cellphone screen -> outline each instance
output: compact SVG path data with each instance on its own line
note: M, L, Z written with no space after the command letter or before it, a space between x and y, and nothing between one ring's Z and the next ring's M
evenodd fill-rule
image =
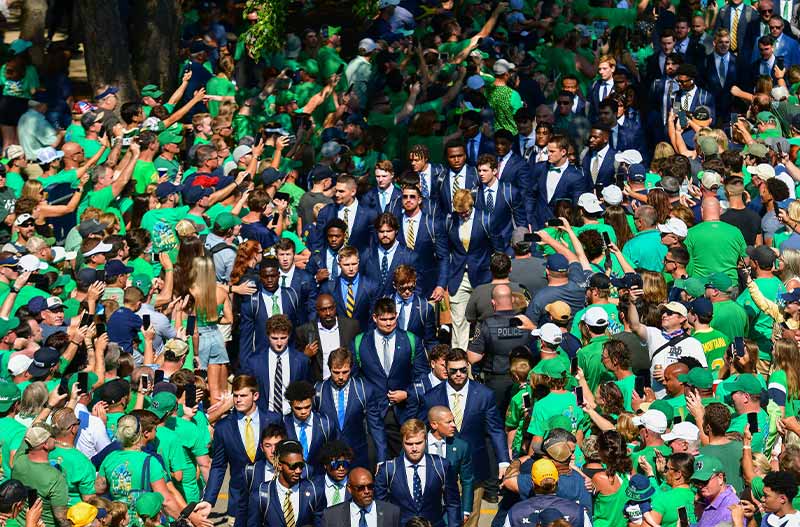
M156 384L163 381L164 377L164 371L159 369L155 371L154 378L154 384Z
M185 406L191 408L196 406L196 386L193 384L186 384L184 388L185 398Z
M188 337L194 336L196 321L196 316L192 315L187 318L187 320L186 333Z
M584 403L583 388L579 386L575 388L575 393L578 406L582 406Z
M532 405L531 404L531 397L529 393L524 393L522 398L523 400L523 405L526 409L530 409Z
M146 330L150 328L151 319L150 314L143 314L142 317L142 327Z
M748 424L750 429L751 434L759 433L758 417L758 413L748 413L747 416L748 420Z
M38 498L38 495L36 489L30 488L28 489L27 498L27 503L28 507L33 507L33 506Z
M681 527L689 527L689 522L686 507L679 507L678 510L679 519L679 523Z
M88 372L78 372L78 379L79 389L81 393L88 393Z

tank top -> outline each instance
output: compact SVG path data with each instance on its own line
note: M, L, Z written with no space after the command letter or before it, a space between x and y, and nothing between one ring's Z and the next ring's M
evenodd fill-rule
M628 499L626 493L629 476L626 474L617 474L616 476L621 482L619 489L613 494L607 495L595 494L593 517L593 527L627 527L627 522L625 516L621 513L624 509L626 503Z

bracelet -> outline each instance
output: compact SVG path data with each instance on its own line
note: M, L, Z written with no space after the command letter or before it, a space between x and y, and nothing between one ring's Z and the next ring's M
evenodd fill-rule
M13 294L18 294L20 290L13 286L11 286L9 292Z
M165 273L171 273L175 270L172 268L168 268L170 269L164 269Z
M751 450L751 445L743 445L743 450Z

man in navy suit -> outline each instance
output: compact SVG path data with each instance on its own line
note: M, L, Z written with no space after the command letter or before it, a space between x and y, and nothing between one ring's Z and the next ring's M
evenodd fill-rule
M515 138L513 134L507 130L501 129L496 132L494 138L497 155L497 161L498 171L497 178L506 183L509 183L524 196L530 194L531 180L531 165L520 155L513 152L512 148Z
M339 438L346 442L357 455L351 457L355 466L370 467L368 456L367 431L372 438L375 446L377 462L386 460L386 441L380 403L372 387L366 384L362 378L352 378L353 362L353 354L345 347L339 347L332 352L327 359L331 374L328 379L316 384L315 410L321 414L326 415L336 426Z
M305 526L310 525L319 526L325 506L323 490L316 487L310 480L300 478L306 466L303 456L302 446L295 440L287 439L278 444L277 451L277 476L274 480L260 483L250 494L247 509L247 527L262 527L266 525L273 527Z
M661 45L661 51L652 55L646 59L644 80L646 84L650 84L654 80L661 77L665 74L665 67L666 57L674 51L676 40L673 28L666 28L661 33L659 37L659 41Z
M755 86L756 82L760 76L768 76L772 78L773 82L777 85L777 80L774 75L776 59L774 52L774 38L770 35L764 35L758 39L758 59L752 62L749 69L749 76L745 79L741 74L739 80L739 86L747 91L751 91Z
M588 150L584 157L582 165L583 173L586 180L586 184L589 188L593 188L597 185L607 186L613 184L616 172L614 165L614 156L617 152L609 146L609 142L610 129L606 124L598 122L592 125L588 140Z
M420 516L431 522L434 527L457 526L462 524L463 516L457 481L457 475L447 460L435 455L427 454L427 431L424 423L417 419L410 419L404 423L401 430L404 453L380 466L375 478L375 498L387 500L401 509L401 524L405 524L411 517Z
M439 190L439 207L443 215L449 214L453 209L453 194L455 190L462 189L473 189L478 181L476 169L472 166L467 164L467 159L466 148L463 141L459 140L451 140L445 146L445 154L448 171L447 175L441 182Z
M408 402L409 392L415 379L427 374L427 358L421 341L412 334L397 328L397 315L394 300L387 298L380 298L376 303L372 317L374 328L357 336L352 346L355 358L355 373L359 373L378 398L383 419L389 457L396 456L400 449L400 441L399 428L401 423L414 416L415 407Z
M400 226L397 217L388 211L377 217L374 225L378 242L360 256L360 262L364 263L361 270L362 275L368 277L378 284L378 297L389 296L393 293L392 276L399 265L409 265L416 268L417 262L417 255L396 239Z
M514 118L518 133L513 139L511 151L522 158L527 162L531 156L536 139L534 125L534 116L530 109L526 107L522 107L515 113ZM497 150L497 144L495 141L495 146Z
M447 174L447 169L440 164L430 163L430 152L427 146L420 144L412 145L408 154L409 163L413 171L417 174L419 178L416 184L420 190L423 201L426 205L430 203L438 203L440 186Z
M264 353L252 356L246 362L242 362L242 370L252 375L258 380L260 392L258 404L262 410L271 410L281 415L288 413L290 409L284 395L285 388L293 381L308 379L309 360L304 354L294 350L289 345L289 341L292 330L292 324L285 315L275 315L266 321L266 346L268 350Z
M227 515L235 519L235 527L244 527L246 522L247 492L245 485L245 466L262 459L264 455L258 448L260 432L272 424L282 424L280 415L259 409L257 402L259 398L259 387L255 378L248 375L239 375L233 379L232 387L234 411L216 423L212 447L212 458L208 481L203 498L204 502L214 505L222 487L226 471L230 470L230 477Z
M306 271L313 277L318 286L328 282L329 279L337 279L341 273L338 262L338 254L340 250L345 244L347 228L347 224L342 220L338 218L334 218L325 224L324 231L325 243L321 249L313 253L306 267Z
M279 282L281 288L291 288L298 295L298 306L300 306L300 311L307 315L313 312L316 301L317 291L317 285L315 281L314 276L302 269L297 268L295 264L296 246L293 240L286 238L281 238L275 246L275 252L279 267Z
M313 403L316 393L313 385L303 379L289 384L285 392L285 397L290 407L290 413L284 416L283 421L286 428L288 438L296 440L301 444L303 456L309 467L308 474L315 475L324 472L319 457L320 451L324 444L338 437L338 432L336 426L328 417L313 410Z
M398 314L398 327L403 330L408 331L424 341L424 349L429 350L437 344L436 327L436 315L431 305L426 299L415 292L417 288L417 273L411 265L401 265L395 271L393 277L393 290L391 296L395 302L396 309Z
M596 120L599 109L599 104L609 96L614 90L613 76L616 69L616 61L612 56L604 55L599 58L598 71L599 78L592 84L590 91L590 110L589 119Z
M731 42L730 35L726 29L720 29L715 34L713 42L713 52L706 56L704 69L705 75L703 86L711 95L716 103L716 111L722 123L729 119L733 100L730 90L737 82L737 66L735 56L730 52Z
M504 251L505 245L499 235L493 229L489 212L476 210L471 192L461 188L456 194L454 200L454 213L448 218L447 232L449 248L449 268L448 286L453 330L452 335L452 345L466 347L469 339L469 324L465 317L466 307L473 288L490 281L489 258L494 251Z
M400 207L400 190L394 183L394 168L390 160L381 160L376 164L374 172L377 186L371 189L362 197L361 202L374 210L379 214L386 212L399 213Z
M598 116L600 121L610 127L610 139L609 143L612 148L618 152L630 149L639 150L646 158L647 150L643 131L640 125L624 117L625 110L624 105L617 100L617 95L609 98L601 103Z
M481 114L477 111L471 110L462 114L458 125L464 139L466 149L467 163L474 167L480 154L494 154L495 150L493 142L481 132L481 128L483 121Z
M276 466L277 462L276 458L277 446L279 443L287 439L285 428L281 420L280 424L270 424L261 429L261 435L260 448L263 455L253 463L249 464L245 467L244 474L244 488L247 495L257 490L260 483L275 480L277 470ZM249 499L247 499L244 504L249 505Z
M267 321L270 317L280 314L285 315L293 324L298 325L304 322L305 311L294 289L287 287L280 287L280 274L278 261L274 258L265 258L262 262L260 272L260 283L255 293L251 295L243 295L239 312L240 347L239 356L240 365L248 362L252 356L267 353L267 340L265 330Z
M534 190L532 198L525 200L528 206L527 215L528 222L536 231L544 226L545 222L553 216L553 211L558 200L565 199L575 203L581 194L590 190L586 184L586 180L581 172L569 163L567 152L569 145L568 139L562 135L554 135L547 146L548 150L548 162L538 163L534 166L533 173Z
M447 278L448 248L445 230L445 222L427 210L422 210L421 206L423 201L420 189L415 185L405 184L402 190L402 202L403 214L398 218L400 222L399 241L403 244L417 256L417 268L419 276L418 286L420 295L424 298L439 302L444 296Z
M341 249L338 254L339 276L334 280L328 280L321 285L319 293L327 293L332 295L337 303L337 315L357 320L362 328L367 328L372 307L379 296L378 284L370 278L359 272L360 259L356 247L346 246Z
M317 219L318 224L327 225L330 220L337 218L343 220L348 227L345 243L360 250L366 250L373 238L373 222L378 213L368 205L359 201L356 197L357 183L354 177L349 175L340 175L337 180L335 187L334 202L325 206L319 213ZM312 251L320 251L323 247L323 240L317 235L307 243Z
M751 21L758 18L758 14L754 8L740 0L728 0L725 6L721 8L715 20L714 31L721 29L727 30L731 39L731 51L739 53L739 57L745 60L738 65L747 65L750 59L749 50L745 50L746 46L746 28L750 25Z
M325 507L334 506L351 499L347 486L348 475L353 459L353 449L346 443L337 439L326 443L318 454L324 471L312 478L317 489L324 489Z
M489 438L492 444L495 458L499 465L499 475L501 479L509 462L508 449L502 421L498 411L494 392L480 383L469 381L467 355L464 350L453 348L447 356L448 381L439 385L424 395L426 411L435 406L447 406L453 413L456 426L460 432L460 437L468 442L472 451L473 468L475 473L473 517L480 515L480 505L483 494L483 486L490 477L489 455L486 449L486 439Z
M679 87L674 78L677 68L685 62L682 55L673 52L667 56L665 62L664 75L654 80L650 86L647 104L648 110L646 121L648 132L648 137L652 144L662 141L668 141L666 125L673 97L677 94Z
M460 438L456 437L456 427L454 417L450 409L444 406L437 406L430 409L427 414L427 420L430 430L427 440L429 454L437 455L447 460L454 472L458 474L460 480L462 509L465 522L473 512L473 492L474 474L472 466L472 454L468 443ZM466 524L467 525L477 524L477 520Z
M400 509L391 503L384 501L375 501L374 496L374 479L372 473L367 469L356 467L350 473L348 477L348 488L353 500L336 506L327 508L323 515L321 527L364 527L364 525L378 527L400 527Z
M679 86L680 90L674 100L673 112L679 116L681 112L686 112L688 119L693 119L699 126L711 126L715 118L715 102L711 94L696 85L695 80L698 71L693 64L685 63L678 68L675 78ZM688 148L694 148L694 129L687 127L682 133L683 140ZM695 110L702 106L708 109L708 117L703 119L694 114Z
M525 194L506 180L499 180L498 160L493 156L485 154L479 157L477 168L480 182L476 189L475 202L475 209L486 212L490 219L491 231L498 234L502 241L504 250L511 252L510 244L511 234L515 227L527 227L527 222L525 204L523 197ZM510 135L505 129L500 131Z

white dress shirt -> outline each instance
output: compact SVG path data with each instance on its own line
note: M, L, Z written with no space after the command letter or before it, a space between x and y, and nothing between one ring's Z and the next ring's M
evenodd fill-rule
M320 338L319 349L322 354L323 376L323 380L324 380L330 377L330 370L328 364L328 358L331 352L339 347L340 347L340 338L338 324L338 320L331 329L327 329L319 322L317 322L317 327Z
M290 493L290 500L295 519L297 519L299 514L299 503L300 499L299 492L299 483L289 488L284 487L276 478L276 485L275 485L279 501L278 506L282 509L286 493Z
M413 464L404 454L403 456L406 472L407 482L410 495L413 500L414 494L414 471ZM424 456L419 460L417 472L421 481L421 485L423 496L425 492L426 474L426 457Z
M569 162L566 159L561 166L556 167L548 167L547 177L546 181L547 199L548 202L553 198L555 191L564 171L568 166ZM558 173L551 170L552 168L558 169Z
M394 187L390 184L387 188L382 190L379 188L377 189L378 193L378 204L380 208L380 212L384 212L389 205L391 201L391 197Z
M369 506L365 508L366 512L365 519L368 527L377 527L377 515L375 502L373 501ZM361 508L352 501L350 503L350 527L358 527L361 516L360 512Z
M697 91L697 87L693 86L689 91L682 92L679 98L676 102L679 106L678 110L682 110L685 108L691 111L693 99L696 95Z
M449 169L448 183L448 187L452 192L453 183L457 175L459 184L459 188L465 188L466 184L466 177L467 165L465 164L460 171L456 173ZM452 199L452 193L451 196Z
M251 419L251 427L253 431L256 448L257 450L259 447L259 440L261 428L260 427L260 414L257 407L255 406L249 415L240 413L237 422L238 429L243 445L246 445L246 418L248 415Z
M593 154L590 159L590 174L591 172L591 168L594 163L594 159L597 158L598 171L602 165L610 147L607 143L601 150Z
M273 409L272 401L275 378L276 366L279 355L270 347L268 360L269 372L269 396L270 400L267 408ZM284 389L290 384L290 359L287 347L280 355L282 363L282 382ZM287 415L291 410L287 399L283 396L282 414Z
M281 287L284 287L284 281L285 283L285 287L291 287L291 285L296 267L295 265L292 265L288 271L279 270L280 274L279 282L281 285ZM285 281L284 279L285 276Z
M432 388L437 386L443 381L437 377L431 372L429 372L428 377Z
M283 312L282 308L281 289L282 288L278 287L275 292L270 295L265 290L261 293L267 313L271 316L273 312L273 304L276 303L279 314Z
M432 190L432 167L429 162L424 169L419 172L420 181L419 186L421 192L423 187L422 182L424 179L429 197Z
M379 271L380 271L384 254L387 256L387 270L391 268L394 256L399 245L399 241L395 240L392 246L387 249L380 245L378 247L378 261L377 263ZM392 276L387 276L387 280L392 280Z
M341 271L334 273L334 269L338 269L338 255L332 252L331 248L327 248L326 251L325 264L326 268L329 272L332 278L335 274L337 278Z
M354 222L358 207L358 199L356 198L353 203L348 206L344 206L340 208L337 214L337 218L344 220L345 218L345 210L348 209L348 235L352 234L352 227Z
M347 476L342 482L336 483L326 474L324 478L325 484L325 489L326 503L330 506L334 505L333 500L335 492L336 487L339 487L340 497L340 501L336 504L345 502L346 487L347 483Z
M345 413L348 403L350 382L348 381L346 385L340 389L337 389L332 383L332 391L331 391L335 409L337 413L336 421L338 424L339 398L339 393L344 391L344 403Z
M91 414L86 406L80 403L77 403L73 413L80 419L80 414L84 413L88 415L88 427L81 431L76 440L75 447L90 459L109 445L110 441L106 427L100 418Z
M432 434L434 433L429 432L427 437L428 439L427 443L428 445L428 453L434 455L438 455L441 457L446 458L447 447L445 438L438 439Z
M496 208L498 200L499 179L495 179L494 183L489 186L484 186L483 190L484 196L484 203L488 203L489 191L491 191L493 202L493 204Z
M464 385L460 390L456 390L451 386L449 382L446 385L446 389L448 401L451 411L453 410L452 406L454 402L453 394L458 393L461 395L460 402L461 407L463 416L466 417L466 403L469 391L469 385L470 383L469 378Z
M383 340L385 335L376 330L374 333L374 342L376 351L382 367L388 377L394 359L396 340L396 332L392 332L388 337L388 352L389 364L386 364L383 352Z
M498 160L498 172L497 179L502 178L505 167L512 154L511 150L507 154Z
M266 461L264 465L264 470L263 481L265 482L270 481L274 479L276 475L275 468L270 461Z
M610 95L613 91L613 79L610 79L606 81L598 80L598 98L600 102L601 102ZM574 105L577 105L577 97L578 96L574 97L575 101Z

